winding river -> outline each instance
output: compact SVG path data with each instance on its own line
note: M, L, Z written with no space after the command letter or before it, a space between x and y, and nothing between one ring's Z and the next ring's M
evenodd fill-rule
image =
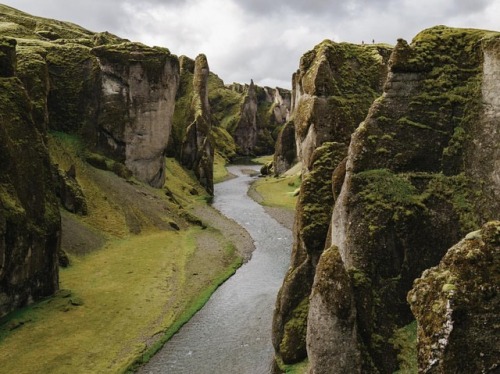
M271 331L272 315L277 293L289 264L290 252L292 241L291 232L268 215L262 207L247 195L248 188L255 177L249 176L244 170L258 170L257 166L230 166L229 171L238 177L216 185L213 206L228 217L233 219L247 230L254 241L256 249L250 261L244 265L214 293L205 306L141 369L139 373L200 374L265 374L270 372L273 353L271 341Z

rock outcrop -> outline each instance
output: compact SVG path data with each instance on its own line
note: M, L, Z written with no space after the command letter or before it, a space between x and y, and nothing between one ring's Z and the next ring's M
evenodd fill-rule
M0 227L0 318L15 309L52 294L58 289L57 253L60 248L60 235L61 227L59 209L53 190L51 167L45 139L46 134L40 131L41 123L35 123L30 100L21 81L16 75L16 41L12 39L0 38Z
M408 301L418 323L418 365L420 373L491 373L498 372L500 365L500 349L498 343L500 324L499 312L500 308L500 221L494 221L484 225L481 230L470 233L456 245L450 248L438 265L427 270L415 282L413 288L408 295Z
M222 80L212 78L210 100L214 109L212 113L215 120L216 129L224 129L232 136L235 146L235 153L241 156L273 154L279 131L289 117L290 101L290 91L280 88L260 87L251 82L249 86L235 83L224 87Z
M179 81L178 59L166 49L157 47L151 48L138 43L132 43L108 33L94 33L74 25L30 16L3 5L1 19L7 26L2 29L2 33L18 39L18 52L19 60L18 75L25 86L33 105L34 121L42 128L78 135L84 138L88 147L125 164L137 178L155 187L162 187L165 180L164 169L164 154L171 131L175 97Z
M390 340L394 330L408 324L413 319L405 297L414 280L426 269L437 264L450 246L464 234L499 212L498 201L491 192L498 189L492 170L497 161L484 151L474 156L480 159L474 168L468 156L498 119L487 119L494 101L483 100L485 83L491 76L486 73L485 58L498 36L484 31L456 29L439 26L422 32L415 37L411 45L400 39L389 61L391 67L382 97L374 102L366 119L353 134L349 149L344 184L333 211L330 234L334 246L338 247L346 271L350 274L357 314L356 323L360 353L363 358L359 370L366 373L396 371L398 364ZM317 325L308 325L309 339L314 340L322 322L318 320ZM498 131L492 131L487 144L499 144ZM479 174L491 176L483 184L471 177ZM335 347L331 347L322 351L335 352ZM320 369L312 366L312 373ZM321 353L310 352L313 356Z
M247 156L252 154L257 141L257 134L258 130L257 125L257 111L258 107L256 90L253 81L252 81L244 97L240 111L240 118L236 126L232 132L237 148L238 153Z
M295 134L295 128L293 120L287 122L282 128L279 133L277 139L275 146L275 151L273 156L274 172L276 176L281 175L289 169L298 161L297 156Z
M334 141L348 145L351 135L366 115L367 111L374 99L380 95L387 73L389 56L391 52L391 48L387 46L357 45L345 43L335 43L326 39L301 58L299 70L293 75L292 84L292 117L295 123L297 151L298 159L303 162L304 166L310 165L310 160L315 149L325 142Z
M178 95L174 118L174 131L170 145L171 151L185 167L193 171L197 178L209 193L213 195L213 171L214 149L212 137L212 120L208 94L208 88L209 66L205 55L199 55L194 61L185 56L181 56L181 84Z
M126 43L99 46L92 49L91 53L97 57L100 70L101 88L97 117L98 129L98 147L114 158L125 163L135 176L155 187L162 187L165 181L164 155L170 135L175 104L175 98L179 82L179 66L177 58L166 49L157 47L151 48L135 43Z
M296 156L302 162L303 170L302 183L297 204L291 265L278 296L273 324L273 340L277 361L288 364L300 361L306 357L307 301L311 292L316 266L326 243L334 201L332 186L332 174L346 156L350 135L367 114L370 104L382 91L382 83L387 73L388 47L367 47L344 43L339 44L329 41L324 41L302 57L300 70L294 75L294 104L291 121L286 124L280 133L275 155L275 173L291 164ZM300 322L296 316L298 307L302 312Z

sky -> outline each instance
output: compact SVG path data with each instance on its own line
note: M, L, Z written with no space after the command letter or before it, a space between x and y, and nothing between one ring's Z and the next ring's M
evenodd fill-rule
M500 0L87 0L83 1L61 0L4 0L3 3L34 15L73 22L94 32L108 31L121 37L146 44L166 47L176 55L186 55L194 59L200 52L206 54L211 71L218 75L228 84L233 82L249 83L252 78L257 85L265 86L291 88L291 77L298 67L301 56L326 38L339 42L363 43L382 42L394 45L399 37L409 41L419 32L426 28L438 25L477 28L500 31Z

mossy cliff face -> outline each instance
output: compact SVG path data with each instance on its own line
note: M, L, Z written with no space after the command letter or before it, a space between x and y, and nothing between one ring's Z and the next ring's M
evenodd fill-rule
M252 152L257 155L266 155L274 153L279 132L289 118L289 114L291 102L291 94L289 90L278 88L273 89L268 87L263 87L256 86L257 101L258 107L256 120L258 129L256 143Z
M209 193L213 195L213 170L214 150L211 112L208 93L208 80L210 73L206 56L201 54L194 60L184 56L180 57L181 67L180 87L178 92L174 117L174 125L172 138L169 145L169 152L179 159L183 166L193 171L197 178Z
M500 329L498 312L500 308L500 221L493 221L484 225L481 230L471 233L449 250L438 265L425 271L415 282L412 290L408 295L408 300L418 323L418 364L420 373L494 373L499 369L500 351L498 340Z
M274 172L276 176L281 175L293 166L297 162L297 158L295 134L295 128L293 120L286 123L281 129L278 134L277 140L275 146L275 151L273 156Z
M381 94L383 83L387 74L387 63L391 51L391 47L368 45L364 46L345 43L335 43L326 39L301 58L299 70L293 75L292 111L296 132L296 144L298 157L305 165L309 165L312 154L316 148L326 141L334 141L348 144L350 136L360 122L364 119L373 100Z
M170 134L172 118L179 77L178 59L165 48L150 48L138 43L132 43L108 33L94 33L72 24L32 16L2 5L0 19L2 25L0 33L16 38L18 43L18 75L24 84L33 105L33 117L37 126L42 130L47 128L81 136L89 147L125 164L138 178L158 188L164 184L164 153Z
M303 299L307 299L312 287L316 265L326 243L334 201L332 186L333 172L346 156L350 135L368 111L369 105L381 91L381 80L386 76L387 57L381 57L378 48L358 46L350 44L337 44L330 41L325 41L302 57L300 71L294 75L295 90L294 94L295 106L292 113L292 120L285 125L279 137L275 155L275 172L278 172L292 163L296 157L295 149L298 149L298 160L302 161L303 169L303 180L296 209L296 219L294 227L294 245L290 269L286 276L278 297L274 318L273 339L277 360L288 364L300 361L306 357L306 313L300 325L290 325L294 311ZM295 129L295 136L291 136L290 129ZM388 52L385 48L380 47L382 52ZM289 336L297 336L293 340Z
M345 269L337 247L333 246L324 251L318 264L310 299L310 309L308 317L309 332L307 336L307 343L310 364L314 369L313 374L343 373L347 374L364 373L361 369L361 355L358 347L359 343L356 328L356 307L349 275Z
M315 150L311 163L308 167L311 172L303 176L296 211L296 217L293 230L294 242L290 267L278 295L273 320L273 341L277 362L288 364L299 362L306 357L306 334L308 303L316 267L319 257L325 246L334 201L331 186L331 176L336 166L346 156L346 148L344 144L327 142Z
M253 81L252 81L244 97L240 111L240 118L234 129L231 133L237 146L238 153L244 155L251 155L256 144L258 131L257 124L257 112L258 106L256 89Z
M165 181L164 153L171 132L176 94L179 82L179 67L177 58L171 55L168 50L156 47L151 48L135 43L112 44L93 48L91 53L97 57L101 74L101 84L99 110L97 114L99 147L120 160L140 179L155 187L162 187Z
M339 249L344 267L351 277L357 313L356 327L362 356L363 372L393 372L397 367L396 357L389 340L394 330L408 324L412 318L406 297L414 279L425 269L437 264L447 249L466 232L476 228L498 210L481 208L488 206L498 207L498 200L483 191L495 191L494 178L475 180L470 175L491 175L492 165L498 162L485 152L478 154L473 171L467 155L484 136L485 126L493 126L484 114L491 108L483 104L481 88L483 84L485 40L496 36L485 31L456 29L439 26L422 32L415 37L411 45L400 39L390 60L391 69L382 96L374 102L367 117L352 136L347 159L345 180L333 211L330 234L333 242ZM310 333L321 331L321 326L311 326Z
M60 218L57 201L53 193L51 170L44 134L38 129L33 120L30 100L22 83L16 76L15 41L0 38L0 225L0 317L15 309L54 293L58 287L57 253L60 247Z
M193 78L193 97L191 107L194 117L194 121L186 128L186 133L181 152L181 163L194 171L196 176L200 182L210 194L213 194L213 170L214 150L211 137L211 118L207 84L209 72L209 66L205 55L200 55L195 59Z

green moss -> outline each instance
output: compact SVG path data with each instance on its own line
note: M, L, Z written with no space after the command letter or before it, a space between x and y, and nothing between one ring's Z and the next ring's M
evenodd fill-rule
M417 322L414 321L404 327L395 331L393 336L390 340L390 342L398 353L399 370L393 374L415 374L418 372L417 353Z
M283 337L280 346L280 352L282 360L286 363L293 363L302 359L306 354L306 342L307 322L307 318L309 307L309 297L306 297L298 304L296 308L291 311L289 320L284 325Z
M396 174L386 169L378 169L376 170L371 170L359 173L354 176L354 180L359 183L360 189L358 196L363 200L368 214L378 215L379 212L384 211L392 212L392 219L396 221L402 217L407 216L415 209L420 209L425 208L422 202L424 198L412 184L407 177ZM375 222L375 227L379 227Z
M301 225L301 234L308 250L323 250L325 240L330 221L334 200L331 185L331 180L333 171L346 155L346 147L340 143L324 143L322 146L317 148L313 156L313 160L311 172L304 177L301 186L301 191L299 197L297 213L300 215Z
M361 287L369 287L371 284L371 280L367 275L366 273L359 269L355 268L349 268L347 271L353 285L353 286L358 288Z

